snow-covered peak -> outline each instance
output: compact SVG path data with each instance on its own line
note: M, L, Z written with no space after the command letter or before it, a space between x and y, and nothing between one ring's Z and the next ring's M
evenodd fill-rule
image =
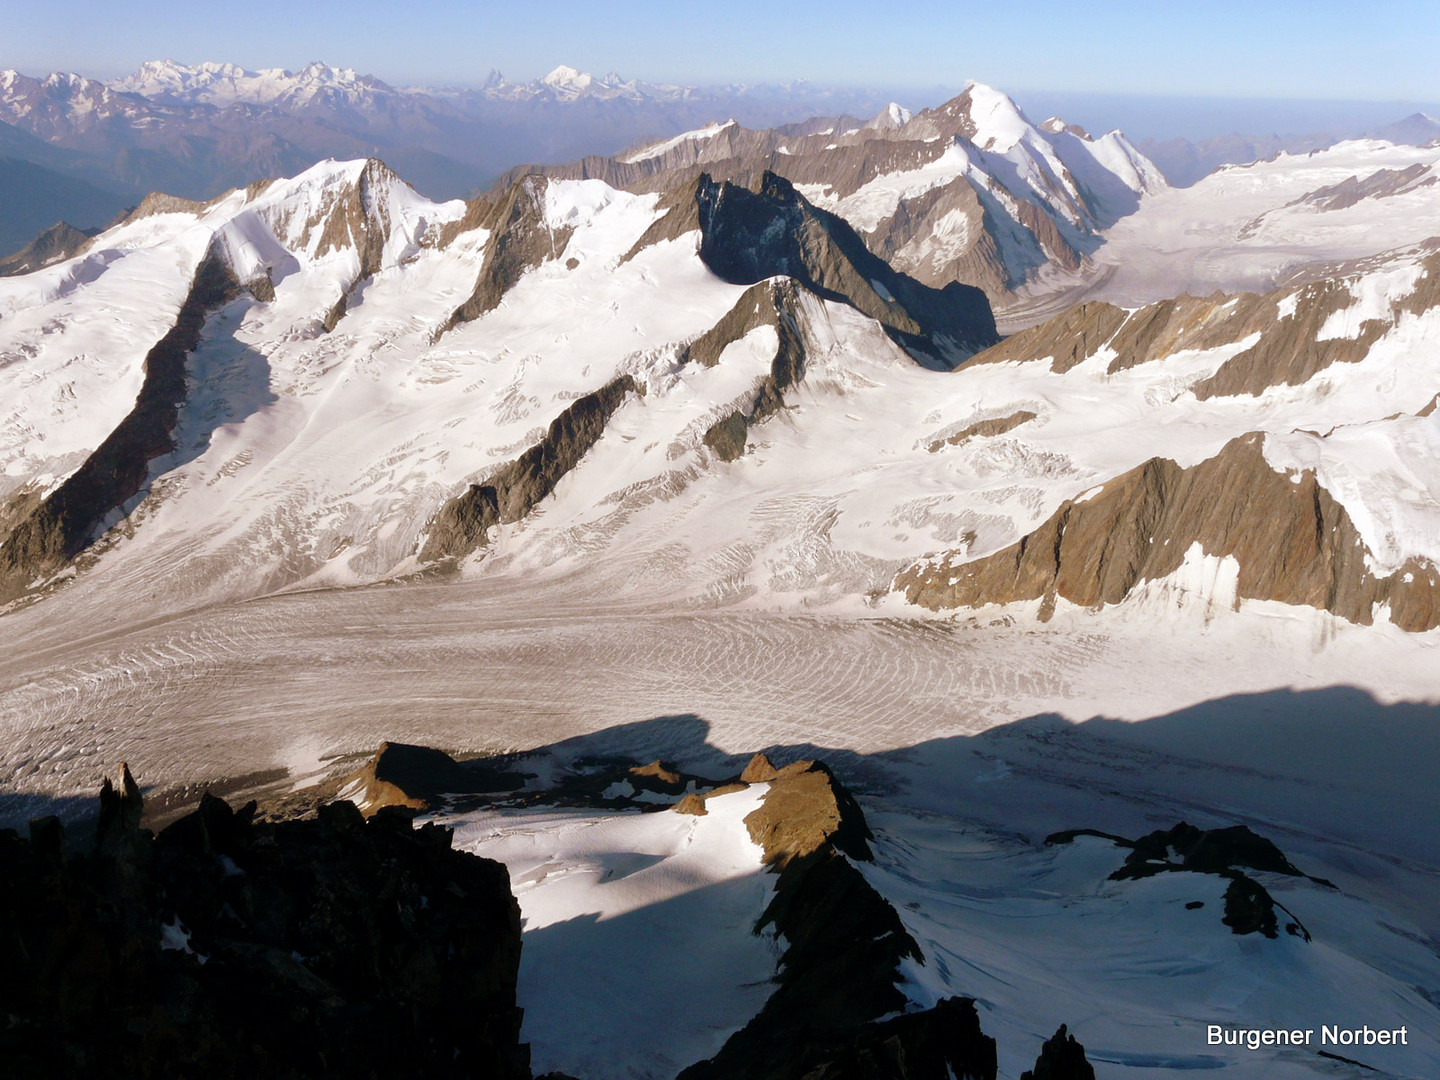
M52 72L42 80L42 85L48 88L81 89L90 81L77 74L69 72Z
M874 130L893 130L901 128L911 120L912 116L911 111L891 101L884 109L864 126Z
M579 94L589 89L596 80L589 74L565 65L559 65L541 79L542 83L558 91Z
M354 251L373 246L379 251L371 266L361 266L368 274L394 265L416 253L430 228L458 218L465 210L461 200L438 204L424 198L379 160L322 161L294 177L276 181L252 197L238 191L232 199L222 200L208 216L217 225L217 238L225 245L230 263L242 281L285 261L286 253L305 261L323 257L330 251ZM251 222L262 221L267 229L259 232Z
M391 90L379 80L347 68L335 68L321 61L312 61L297 73L278 68L248 70L231 63L206 62L196 65L183 65L172 60L146 61L134 74L108 84L116 90L169 101L224 106L236 104L268 105L277 104L303 105L325 93L345 100L360 101Z
M650 84L624 77L613 71L600 78L562 63L541 78L526 82L515 82L505 78L500 72L493 69L481 88L483 96L495 100L547 100L563 103L597 99L656 100L677 100L686 98L694 92L693 88Z
M981 149L1005 153L1036 130L1013 100L1006 94L990 86L973 80L967 85L964 96L968 98L968 116L975 129L971 139Z
M12 70L0 73L0 118L9 123L19 123L33 133L48 137L53 133L46 125L67 121L82 125L97 123L116 112L127 115L133 115L143 104L116 95L104 84L72 72L54 72L37 79Z

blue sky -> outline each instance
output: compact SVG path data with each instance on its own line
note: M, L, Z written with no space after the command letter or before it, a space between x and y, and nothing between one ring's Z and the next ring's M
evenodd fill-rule
M0 65L34 73L63 68L104 77L130 72L145 58L227 59L249 66L297 67L312 59L358 68L395 83L480 81L493 66L514 78L533 78L561 62L599 73L612 70L654 81L697 83L806 79L823 84L926 88L957 87L971 77L1005 88L1104 93L1423 101L1440 100L1440 3L1373 0L1367 7L1328 0L1194 0L1182 6L1159 0L1086 3L1043 0L946 3L916 0L899 8L841 0L826 3L740 0L701 4L671 2L587 3L559 0L489 3L419 0L412 6L374 0L249 0L231 5L162 0L138 6L80 0L3 0Z

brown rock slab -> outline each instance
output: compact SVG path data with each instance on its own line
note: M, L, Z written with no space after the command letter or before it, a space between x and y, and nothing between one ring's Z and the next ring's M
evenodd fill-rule
M637 779L646 778L657 781L664 786L676 789L682 788L686 783L681 774L674 766L657 759L649 764L631 767L629 772L632 777Z
M1389 602L1392 621L1408 631L1423 631L1440 624L1440 568L1413 558L1389 576L1377 579L1366 566L1370 554L1345 508L1320 485L1313 470L1280 473L1264 459L1262 433L1234 438L1217 455L1188 469L1157 457L1110 481L1085 501L1069 500L1033 532L1003 550L970 562L939 561L915 566L897 576L895 584L911 602L936 609L1042 599L1041 620L1049 619L1057 596L1086 607L1119 603L1141 582L1164 578L1179 568L1192 545L1198 544L1207 556L1232 557L1239 563L1237 597L1313 606L1363 625L1371 624L1375 605Z
M768 782L775 779L777 771L767 756L762 752L758 752L751 758L740 775L740 781L747 784L753 783Z
M631 392L641 392L631 375L623 375L595 391L580 397L551 422L544 438L485 480L445 503L430 526L429 535L419 557L424 561L464 557L488 542L488 531L493 525L514 523L527 515L585 455L601 437L610 418Z
M823 763L801 760L777 771L759 807L744 819L753 841L764 849L764 862L782 867L790 860L812 854L829 843L854 858L865 860L872 858L867 841L873 838L858 805Z
M699 816L706 816L708 812L706 805L705 798L699 794L691 792L685 795L674 807L675 813L688 814Z

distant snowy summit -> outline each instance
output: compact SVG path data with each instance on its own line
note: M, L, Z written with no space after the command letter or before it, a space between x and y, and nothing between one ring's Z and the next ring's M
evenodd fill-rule
M238 104L281 107L306 105L318 98L345 101L353 105L369 105L387 98L435 98L452 101L478 100L518 102L539 100L566 103L582 100L677 101L701 94L696 87L646 83L611 72L601 77L561 64L540 78L527 81L512 81L494 68L480 86L422 87L396 88L375 77L315 60L296 72L278 68L250 70L231 63L211 62L188 65L171 60L146 61L134 74L104 83L111 90L173 105L212 105L222 107Z
M207 62L191 66L168 60L147 61L132 75L106 83L113 90L171 104L209 104L223 107L238 104L265 105L305 105L319 97L340 98L359 105L399 93L377 78L314 60L296 73L276 67L251 71L230 63Z
M1075 272L1100 245L1099 234L1139 208L1141 198L1169 187L1161 171L1116 129L1098 138L1056 117L1036 126L1007 94L974 80L952 100L915 114L892 101L867 121L842 115L762 130L748 129L731 119L632 147L610 160L515 170L572 178L596 176L636 192L665 190L702 171L715 178L750 184L767 170L788 177L814 205L840 215L861 233L872 251L906 273L935 288L954 282L979 286L1001 305L1016 290L1052 268Z

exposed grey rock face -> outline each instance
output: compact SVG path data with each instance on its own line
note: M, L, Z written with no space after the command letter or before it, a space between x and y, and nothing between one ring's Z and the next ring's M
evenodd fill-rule
M98 230L94 229L82 231L62 221L44 230L26 246L13 254L0 260L0 276L13 276L30 273L53 263L61 261L81 252Z
M1415 163L1404 169L1382 169L1363 178L1352 176L1337 184L1325 186L1308 193L1287 205L1308 204L1323 212L1348 208L1367 198L1379 199L1392 197L1416 188L1432 186L1439 181L1432 171L1432 166L1424 163Z
M544 196L547 182L544 177L525 177L515 182L497 201L477 200L472 202L459 226L451 235L477 227L490 230L476 283L471 295L455 310L442 328L442 332L464 322L471 321L494 309L525 272L562 255L574 229L566 227L553 229L545 223Z
M1018 411L1005 416L977 421L945 439L934 442L927 449L933 453L945 446L955 446L960 445L974 438L988 438L1004 434L1037 418L1038 414L1028 409Z
M776 276L788 276L820 297L846 303L879 322L888 335L925 367L949 369L998 339L987 300L979 289L952 283L943 290L935 290L897 272L870 251L846 221L812 205L784 178L766 171L755 190L701 176L694 186L696 217L701 233L700 254L706 265L722 279L738 284L751 284ZM688 219L688 207L675 207Z
M623 375L594 392L576 400L550 424L546 437L482 482L444 504L430 528L428 538L420 554L421 561L461 558L486 543L490 526L517 522L531 511L581 459L602 436L607 422L629 394L640 390L631 375Z
M241 286L227 264L213 253L201 263L172 328L146 355L144 380L134 408L83 464L14 527L0 548L0 601L22 594L34 581L56 573L97 538L97 531L106 517L139 493L146 480L150 462L176 448L172 436L186 393L185 364L188 353L196 347L208 313L239 296Z
M939 288L954 280L980 287L988 296L999 297L1017 283L997 238L1000 216L965 177L900 200L895 210L866 236L867 245L894 267L926 284ZM1068 266L1079 261L1072 247L1063 242L1057 248L1058 260Z
M1179 569L1191 544L1199 544L1206 555L1235 558L1239 566L1237 597L1313 606L1368 626L1377 604L1389 604L1391 620L1406 630L1421 631L1440 625L1440 568L1414 557L1394 573L1379 578L1368 569L1369 553L1348 513L1318 482L1313 471L1278 473L1263 457L1263 435L1253 434L1231 440L1217 456L1185 470L1169 459L1154 458L1109 482L1086 501L1067 500L1040 527L1008 548L967 563L952 555L917 565L896 576L895 585L911 602L937 609L1041 599L1041 620L1050 618L1057 596L1086 607L1118 603L1143 581L1162 578Z

